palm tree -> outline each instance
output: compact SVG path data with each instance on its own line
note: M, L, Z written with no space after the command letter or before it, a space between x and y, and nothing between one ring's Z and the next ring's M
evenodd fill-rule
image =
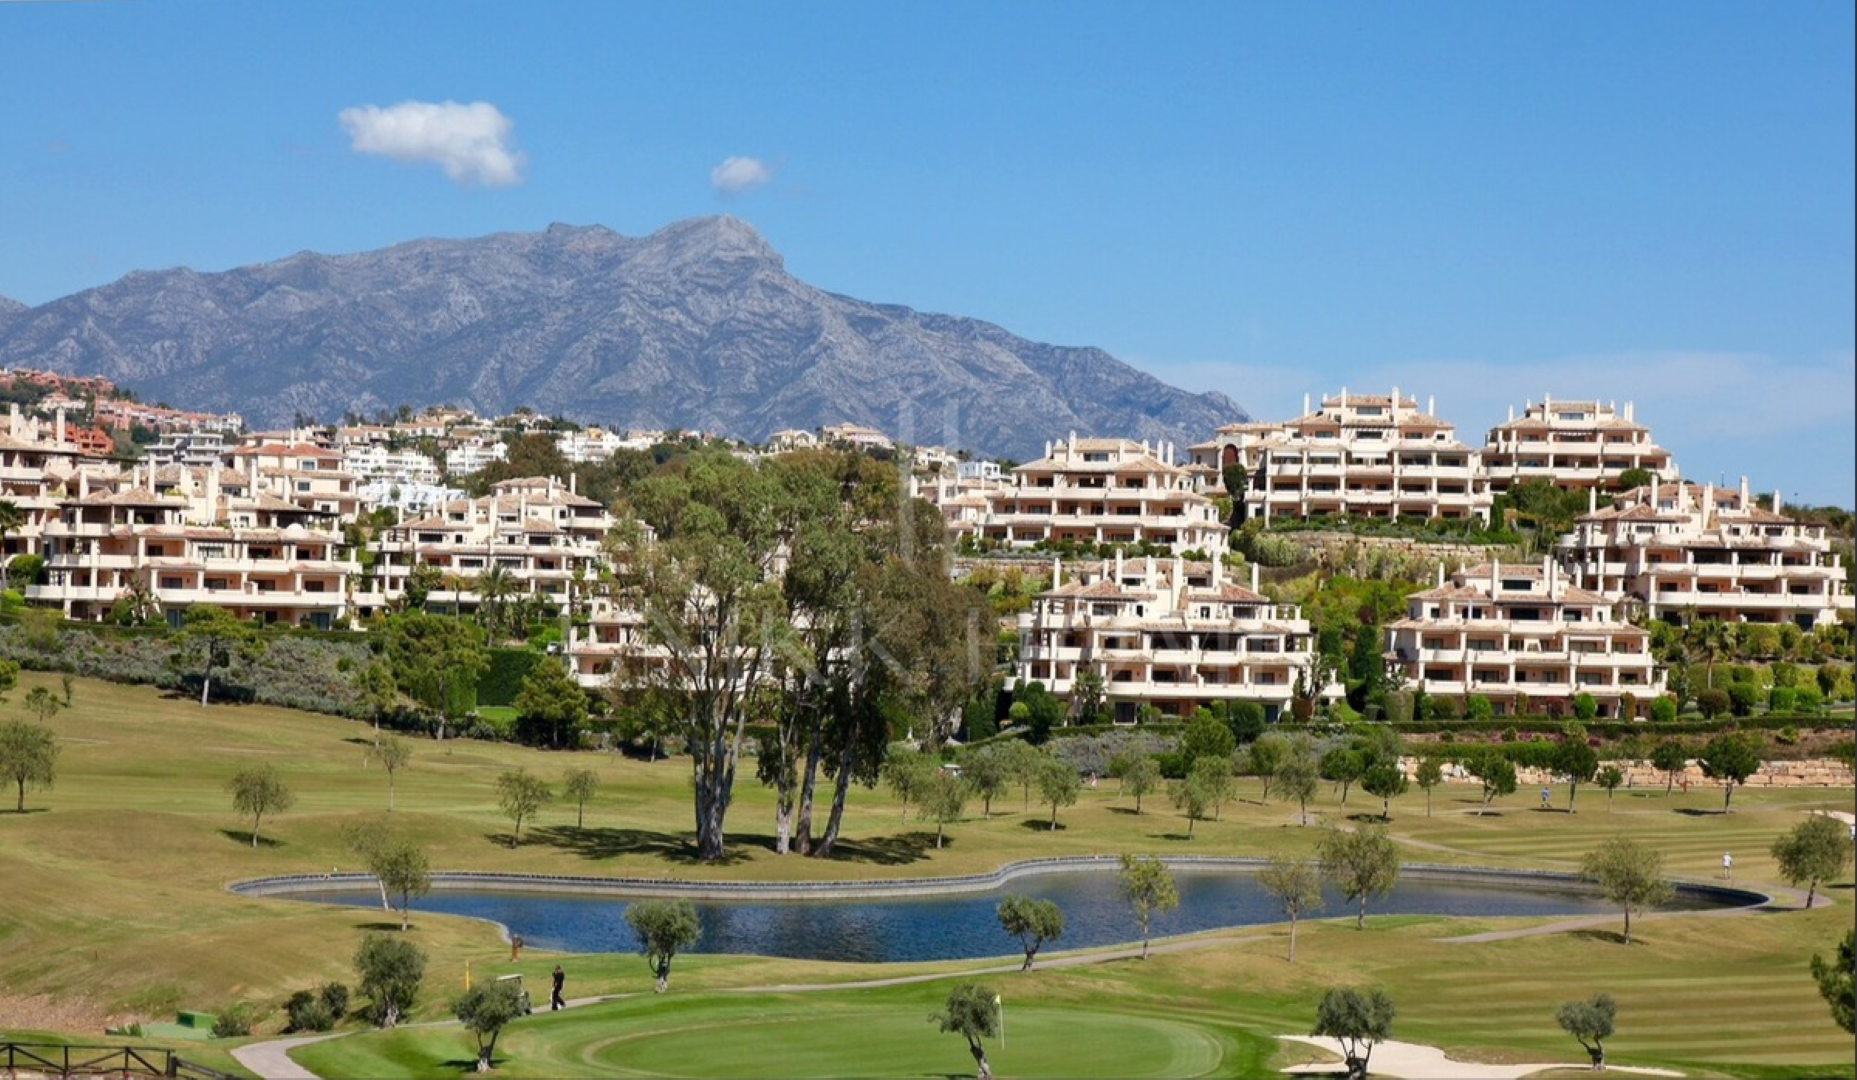
M500 564L493 563L475 578L473 589L478 595L477 616L491 637L495 639L499 627L504 620L505 600L515 592L517 584L508 570Z
M1691 624L1687 635L1694 650L1705 662L1705 689L1713 689L1712 677L1714 664L1719 659L1733 655L1735 635L1732 628L1719 619L1700 619Z
M9 535L21 529L26 523L25 513L11 500L0 500L0 591L10 587L9 569L11 557L6 550L6 540Z

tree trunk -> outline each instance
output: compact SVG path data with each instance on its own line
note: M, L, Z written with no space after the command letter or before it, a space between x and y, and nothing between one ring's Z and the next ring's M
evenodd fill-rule
M1052 814L1050 822L1050 831L1055 831L1057 827L1057 820L1058 808L1055 802L1053 803L1052 810Z
M1568 807L1568 813L1571 814L1575 812L1574 805L1577 794L1578 781L1572 781L1569 786Z
M18 793L16 807L16 812L23 814L24 810L23 801L25 782L24 778L17 781Z
M1604 1053L1602 1048L1596 1045L1587 1049L1592 1060L1592 1068L1596 1071L1603 1071L1605 1067Z
M1350 1056L1345 1057L1346 1067L1346 1080L1367 1080L1367 1059Z
M797 826L795 844L797 851L803 856L811 855L813 846L811 832L818 768L823 754L820 726L816 719L812 723L808 738L806 762L801 776Z
M259 831L261 815L254 817L254 827L252 833L251 847L257 848L259 841Z
M1288 961L1293 964L1295 959L1297 924L1296 918L1292 916L1290 921L1291 927L1289 947Z
M1631 941L1631 908L1628 903L1624 908L1624 944L1629 945Z
M1427 808L1426 815L1429 818L1432 814L1432 792L1430 787L1426 787Z
M792 818L792 792L784 782L777 787L776 800L776 854L781 855L789 854L791 850Z
M202 693L200 703L201 707L205 708L207 704L210 688L211 679L210 666L203 679Z
M380 895L383 911L390 912L392 909L388 892L385 883L377 876L377 885Z
M991 1080L992 1074L983 1047L976 1041L970 1040L970 1051L976 1062L978 1080Z
M670 972L670 962L667 958L658 963L655 974L655 992L660 994L667 991Z
M393 812L395 800L395 783L394 774L391 770L389 773L390 782L389 795L389 812Z
M400 909L401 919L401 926L400 928L403 933L409 929L409 906L403 899L403 903Z
M937 825L936 846L937 850L941 849L943 845L943 835L944 823L938 820Z
M816 852L817 857L829 858L840 832L851 779L851 767L854 751L850 744L850 740L846 740L846 746L839 752L833 792L833 800L825 833Z
M577 803L577 830L584 828L584 800Z
M1732 783L1724 784L1724 808L1723 813L1726 814L1730 812L1730 802L1734 786Z
M1363 889L1359 899L1359 910L1357 916L1357 930L1364 930L1364 919L1366 910L1367 894Z

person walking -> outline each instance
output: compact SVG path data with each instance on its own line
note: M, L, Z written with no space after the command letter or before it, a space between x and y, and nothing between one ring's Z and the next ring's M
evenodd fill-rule
M565 975L561 966L558 964L553 968L552 981L551 1011L557 1011L563 1009L565 1005L563 994Z
M1725 880L1732 881L1732 873L1733 861L1731 853L1724 853L1722 859L1723 875Z

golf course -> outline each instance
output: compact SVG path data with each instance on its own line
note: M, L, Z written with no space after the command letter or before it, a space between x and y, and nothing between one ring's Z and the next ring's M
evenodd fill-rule
M1851 874L1821 887L1813 909L1781 879L1769 846L1813 810L1851 810L1852 788L1743 788L1725 815L1720 787L1581 789L1572 814L1560 784L1547 811L1526 788L1481 813L1479 787L1450 784L1392 799L1389 828L1407 862L1572 872L1601 841L1622 834L1656 849L1673 879L1710 883L1732 851L1734 884L1774 895L1760 910L1636 916L1626 945L1621 920L1369 915L1358 931L1351 910L1331 908L1301 922L1292 964L1287 923L1172 938L1162 915L1148 960L1119 947L1071 954L1059 938L1023 973L1016 941L991 924L996 960L867 965L697 953L680 955L664 995L638 954L567 956L528 948L517 961L495 925L415 911L406 935L429 960L409 1022L384 1032L347 1019L331 1039L294 1049L291 1060L323 1077L458 1077L474 1069L477 1043L450 1015L466 983L518 972L542 1007L553 967L563 965L573 1008L516 1019L496 1042L495 1073L507 1076L972 1076L966 1044L928 1022L960 978L977 978L1001 998L1006 1037L987 1046L995 1074L1013 1077L1262 1076L1329 1055L1277 1036L1308 1034L1323 990L1339 986L1383 988L1398 1008L1392 1038L1438 1046L1459 1060L1583 1062L1581 1047L1554 1020L1559 1005L1604 991L1619 1005L1607 1061L1703 1076L1853 1076L1851 1037L1835 1024L1807 968L1813 953L1830 954L1853 920ZM1047 856L1312 854L1325 826L1379 820L1380 800L1322 785L1305 828L1294 803L1261 800L1260 782L1247 778L1215 819L1190 823L1161 796L1135 806L1106 779L1056 816L1015 789L985 813L976 799L936 847L936 828L882 790L853 789L840 848L829 861L774 854L772 797L745 767L736 784L724 859L695 860L688 762L411 737L412 757L390 777L375 755L376 731L362 723L254 705L207 705L152 689L76 679L67 707L47 720L60 748L54 785L24 791L24 813L0 812L0 1034L11 1041L176 1046L172 1040L104 1037L105 1027L250 1007L253 1035L186 1044L186 1058L235 1075L252 1075L229 1051L278 1038L290 994L356 978L351 958L366 933L400 934L399 913L236 895L227 886L259 877L360 870L343 828L372 820L417 843L437 870L713 881L849 881L962 875ZM558 798L514 833L498 802L497 776L519 767L559 788L564 769L593 769L599 785L583 809ZM296 801L258 824L235 813L226 784L241 768L272 764ZM23 696L39 685L64 694L58 676L27 672L0 707L0 719L24 719Z

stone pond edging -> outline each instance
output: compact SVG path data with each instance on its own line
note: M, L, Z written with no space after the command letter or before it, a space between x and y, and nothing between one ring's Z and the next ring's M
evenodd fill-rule
M853 882L703 882L683 880L461 871L438 871L431 874L432 890L498 889L519 892L604 894L619 897L678 897L697 900L881 899L991 891L1021 877L1050 873L1085 871L1112 872L1120 868L1118 859L1106 856L1072 856L1017 861L985 874ZM1573 889L1585 885L1579 875L1562 871L1489 868L1408 862L1401 874L1423 878L1518 883ZM288 896L337 888L375 887L372 874L352 873L284 875L235 882L228 886L231 892L248 897ZM1771 896L1752 890L1702 882L1676 881L1679 889L1737 908L1771 903ZM1268 865L1268 860L1250 857L1162 856L1162 861L1172 869L1254 871Z

